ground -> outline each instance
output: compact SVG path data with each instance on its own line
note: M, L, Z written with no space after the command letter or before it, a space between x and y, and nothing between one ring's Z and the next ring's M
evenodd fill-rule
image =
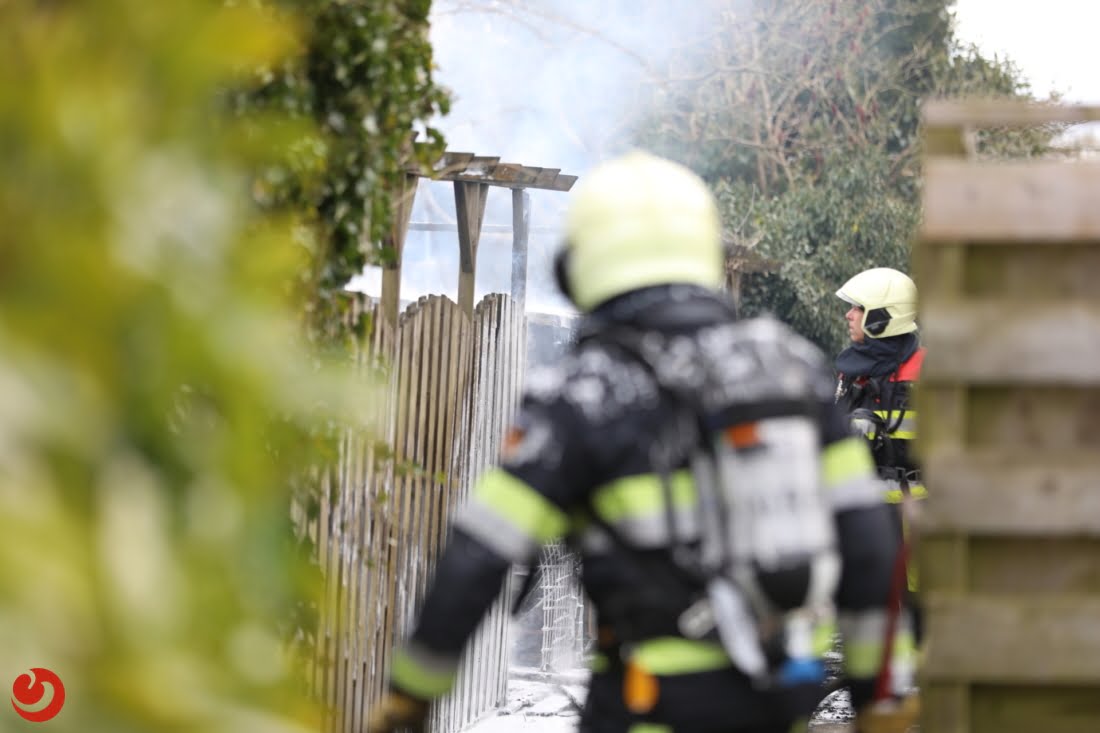
M535 673L520 671L510 678L507 703L493 715L467 729L464 733L512 733L519 730L528 733L573 733L577 726L579 706L583 701L585 692L584 681L581 675L558 677L555 682L541 677ZM841 691L827 698L810 728L810 733L848 733L847 721L851 716L845 692Z

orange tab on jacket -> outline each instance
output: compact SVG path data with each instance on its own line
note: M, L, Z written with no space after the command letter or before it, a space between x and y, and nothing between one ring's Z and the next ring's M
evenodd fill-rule
M760 444L760 437L758 433L756 422L746 422L730 427L725 430L725 437L728 444L735 448L746 448Z
M650 712L656 705L659 695L659 687L658 678L632 661L626 664L623 690L624 702L628 710L636 714L644 714Z

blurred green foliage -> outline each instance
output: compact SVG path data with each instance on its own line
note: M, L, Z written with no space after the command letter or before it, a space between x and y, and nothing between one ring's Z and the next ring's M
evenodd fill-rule
M651 85L648 106L656 110L637 128L637 143L690 165L713 185L721 200L728 242L772 264L774 271L746 274L742 281L743 306L748 315L770 310L831 353L846 344L843 314L847 307L833 295L850 276L870 267L887 266L909 271L910 244L919 220L920 105L926 98L968 96L1029 98L1029 90L1016 69L1004 59L989 59L955 40L951 15L952 0L867 0L861 3L815 0L798 3L751 0L699 0L709 5L717 20L688 53L673 56L664 75L668 82ZM982 154L1002 156L1040 154L1048 149L1053 129L997 130L979 139Z
M301 50L300 27L272 7L212 0L101 0L95 3L9 0L0 10L0 682L8 686L31 667L49 667L65 681L68 701L50 730L101 733L317 730L315 711L297 694L277 622L314 591L289 539L288 509L293 483L336 427L363 424L370 397L356 379L312 355L301 334L300 272L314 266L301 234L314 223L291 208L264 214L254 204L253 173L285 158L287 147L319 135L305 119L237 119L225 114L225 89L251 83L253 68L275 68ZM0 710L0 730L24 730L26 723Z
M309 132L293 137L282 160L265 168L254 184L254 196L269 209L306 212L313 226L303 231L301 240L311 253L312 268L302 271L310 331L322 341L340 334L346 301L341 294L344 285L367 265L391 261L396 251L386 241L392 226L393 199L408 166L430 167L444 152L443 136L430 122L450 109L448 92L433 82L432 49L426 34L430 0L263 0L266 5L293 11L305 32L301 44L279 63L260 67L253 81L233 95L234 108L249 116L265 111L311 122Z

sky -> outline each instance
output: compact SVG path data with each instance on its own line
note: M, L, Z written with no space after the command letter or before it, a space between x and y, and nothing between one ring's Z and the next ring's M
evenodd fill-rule
M1100 1L1090 0L957 0L956 10L957 32L960 39L974 43L986 54L1006 55L1014 61L1031 83L1034 92L1040 97L1052 92L1061 92L1067 101L1100 104L1100 75L1096 40L1100 27Z

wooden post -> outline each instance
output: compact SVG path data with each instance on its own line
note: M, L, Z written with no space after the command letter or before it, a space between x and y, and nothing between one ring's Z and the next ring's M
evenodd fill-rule
M455 181L454 186L460 255L460 263L458 303L464 313L472 319L473 313L477 250L483 221L488 189L488 184L464 181Z
M511 295L520 313L525 312L525 303L527 272L527 258L529 235L530 196L525 189L512 189L512 219L513 223L512 262Z
M393 212L393 222L390 233L385 240L384 245L394 252L394 260L383 266L381 299L383 316L390 325L396 325L400 299L401 268L403 252L419 178L417 174L409 173L404 176L401 187L395 193Z

